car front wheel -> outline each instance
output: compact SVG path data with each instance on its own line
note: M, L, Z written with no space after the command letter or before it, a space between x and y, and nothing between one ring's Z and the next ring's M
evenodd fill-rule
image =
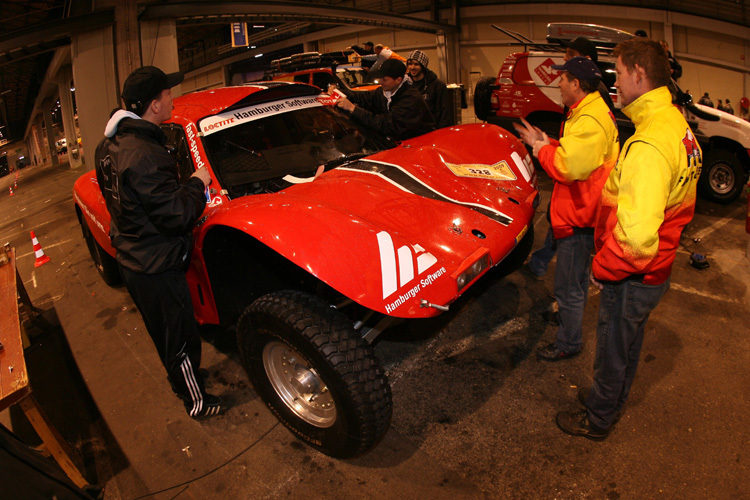
M385 433L390 422L392 408L391 393L386 377L371 348L354 330L345 316L317 297L297 291L281 291L260 297L245 310L238 321L237 337L241 361L257 392L272 412L297 437L323 453L338 458L346 458L362 454L374 446Z

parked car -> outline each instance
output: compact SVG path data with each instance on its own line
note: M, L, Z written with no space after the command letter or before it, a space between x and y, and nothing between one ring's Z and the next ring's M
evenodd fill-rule
M517 33L495 26L499 30L515 39L517 43L524 46L524 51L510 54L501 66L498 76L481 78L475 87L474 98L475 113L478 118L513 131L512 123L523 117L555 138L559 133L563 107L558 86L559 74L551 69L552 64L562 64L564 60L564 47L558 42L584 35L597 45L599 56L598 64L615 106L619 107L617 94L614 84L616 77L614 69L615 61L611 54L613 47L619 42L632 37L630 33L602 26L572 23L549 23L547 30L548 44L537 44ZM695 103L690 95L680 89L676 82L672 81L669 87L675 104L680 108L699 141L704 155L702 171L698 186L699 195L711 201L726 204L733 202L739 197L750 173L750 123L728 113ZM628 118L618 110L616 115L622 143L632 134L635 128Z
M473 124L439 130L398 144L372 130L363 129L333 106L333 99L311 85L270 83L192 93L175 99L173 118L162 126L183 181L197 168L209 168L213 181L207 192L207 206L193 233L194 246L187 275L197 321L202 324L235 325L240 359L256 390L275 416L302 440L329 456L348 457L366 452L384 435L391 417L391 393L386 376L370 345L383 330L399 321L433 317L443 312L491 268L513 269L523 262L533 243L532 219L539 200L536 174L526 149L516 138L495 125ZM74 187L75 209L95 265L106 282L114 283L119 275L108 235L110 219L93 170L80 177Z

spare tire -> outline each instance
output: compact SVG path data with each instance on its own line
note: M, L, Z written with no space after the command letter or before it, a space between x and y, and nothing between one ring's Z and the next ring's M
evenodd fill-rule
M474 108L476 117L485 122L492 112L491 105L491 98L496 79L493 77L483 77L477 82L474 93Z

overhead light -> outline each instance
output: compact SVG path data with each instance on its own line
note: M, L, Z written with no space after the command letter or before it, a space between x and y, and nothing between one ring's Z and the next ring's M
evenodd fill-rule
M73 92L75 91L75 87L70 87L70 91Z
M263 28L266 26L262 25L253 25L253 28Z
M261 57L263 56L262 52L261 54L258 54L253 57L257 58Z

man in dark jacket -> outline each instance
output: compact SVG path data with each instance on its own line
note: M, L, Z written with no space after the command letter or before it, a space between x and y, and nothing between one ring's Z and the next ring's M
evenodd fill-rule
M437 129L450 126L454 124L450 95L447 90L446 84L439 79L435 73L428 68L429 59L425 53L419 50L414 50L407 56L407 70L413 86L420 92L428 106L435 120Z
M379 70L382 75L380 88L370 91L351 91L347 89L338 89L347 95L336 102L336 106L351 114L352 118L358 122L370 127L396 140L403 140L415 137L434 130L434 120L424 100L419 92L404 81L406 67L403 62L395 59L388 59L382 65Z
M95 155L97 179L111 217L110 234L121 275L130 294L139 310L164 366L173 390L183 402L190 417L200 419L219 414L225 409L220 398L206 393L199 369L201 358L201 342L185 275L191 248L191 230L205 208L206 201L204 190L212 181L206 168L199 169L188 179L179 180L175 162L165 148L166 137L158 125L170 118L173 106L171 88L182 82L183 73L166 74L156 67L148 66L135 70L125 81L122 94L127 110L119 110L112 115Z
M360 56L374 55L374 45L372 41L366 41L363 48L357 45L353 45L346 48L354 51ZM360 62L361 66L368 69L372 67L375 62L374 60L361 59Z

